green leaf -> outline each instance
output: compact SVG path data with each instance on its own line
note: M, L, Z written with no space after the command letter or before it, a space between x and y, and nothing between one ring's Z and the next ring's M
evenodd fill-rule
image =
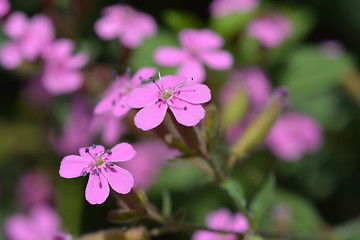
M251 201L250 209L254 216L256 221L257 222L261 219L270 207L272 204L274 199L275 193L275 179L273 175L271 173L255 196L252 202Z
M239 181L238 181L234 179L229 179L221 185L223 186L223 187L231 197L236 203L240 209L242 209L246 208L246 200L244 191Z
M342 224L339 226L335 228L335 232L339 235L345 240L356 240L360 239L360 217L358 217Z
M171 9L165 11L162 18L165 23L166 24L176 32L177 32L185 28L203 28L205 24L204 23L198 16L191 12L185 10Z
M236 13L230 14L226 16L218 18L212 18L210 21L210 26L217 32L226 38L228 38L237 33L240 33L245 27L250 20L254 17L254 13L252 12L248 12L250 13Z
M240 121L247 111L248 109L249 104L248 97L245 91L242 90L237 93L222 109L220 117L221 121L221 126L225 129L226 129L231 126Z
M171 197L169 193L170 192L164 191L162 195L162 212L164 216L170 216L172 211L172 206Z

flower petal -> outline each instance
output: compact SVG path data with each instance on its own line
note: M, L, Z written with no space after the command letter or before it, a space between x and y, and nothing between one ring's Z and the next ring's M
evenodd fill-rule
M120 30L121 31L122 30L118 23L118 17L115 15L107 15L109 16L105 16L95 22L94 29L97 34L101 39L105 40L109 40L117 37Z
M26 15L22 12L17 12L12 13L9 17L8 17L3 26L3 30L6 35L15 40L19 39L23 36L27 29L29 25L28 19Z
M122 194L126 194L130 192L130 191L134 185L134 178L132 174L126 170L115 165L111 167L106 167L102 169L102 173L105 177L109 183L112 189L117 192Z
M161 77L161 80L159 80L160 87L161 87L165 90L173 89L178 86L186 82L187 79L185 77L181 76L170 75L166 75L166 76Z
M173 99L172 104L168 104L175 117L178 122L183 125L188 126L193 126L199 123L205 116L205 111L203 107L201 105L188 103L179 99Z
M165 46L159 48L154 51L153 57L156 63L160 65L170 67L179 65L182 62L187 58L188 54L185 50L174 47L169 46Z
M191 85L187 85L178 89L180 93L177 97L188 102L197 104L201 103L205 103L211 100L211 92L209 88L206 85L202 84L193 84Z
M218 70L222 70L229 69L233 64L233 56L228 51L222 50L218 50L220 51L203 52L199 53L199 57L204 61L206 65L213 69Z
M22 56L20 48L18 45L18 44L11 42L6 42L1 46L0 53L0 61L3 67L7 69L14 69L20 66L23 60L23 56Z
M61 177L68 178L73 178L81 176L82 172L86 166L87 165L91 163L91 159L78 156L74 155L70 155L63 158L60 168L59 173Z
M141 88L136 88L131 91L127 99L127 103L130 107L135 108L140 108L148 105L153 103L157 101L159 96L159 91L156 89L148 87L139 87Z
M185 48L194 49L202 49L217 48L222 47L223 43L223 40L221 36L212 30L210 29L203 29L199 30L193 29L183 29L179 34L179 38L181 43Z
M73 92L77 90L82 86L83 82L83 76L81 72L79 71L68 70L58 69L51 67L47 69L46 69L41 79L45 89L51 94L56 95Z
M125 115L130 109L130 108L126 103L126 101L128 97L127 93L126 95L123 95L116 103L112 111L115 116L119 117Z
M94 113L95 114L100 114L106 112L110 110L114 107L114 105L113 103L116 98L115 94L109 96L105 98L104 98L98 102L99 103L95 106Z
M109 196L110 190L108 183L105 177L101 172L98 177L94 171L90 174L89 178L85 192L85 197L87 201L91 204L102 204L107 198Z
M178 69L176 73L176 75L183 76L187 79L193 79L193 83L201 83L205 81L205 79L206 75L205 70L201 62L194 58L189 58L187 61L183 62L181 66Z
M8 237L13 240L21 240L25 239L30 240L35 240L39 238L40 237L38 233L34 232L34 227L37 228L34 225L28 218L21 214L14 214L9 217L6 221L4 225L5 229L5 231Z
M112 162L118 162L127 161L134 157L136 153L136 152L130 144L126 143L122 143L118 144L111 149L112 154L110 154L106 159Z
M138 112L135 117L134 120L136 126L144 131L152 129L160 125L164 118L166 113L167 108L167 104L163 102L158 102L156 103L155 103L145 107Z
M131 81L131 83L133 87L137 87L138 85L142 83L143 79L144 80L146 81L150 79L150 77L154 76L157 70L156 68L150 67L144 67L140 69L134 74L134 75Z
M105 151L105 148L101 145L96 145L96 146L94 149L93 146L85 147L79 149L79 152L81 156L87 158L92 159L91 155L94 156ZM90 154L85 152L86 148L88 148L91 154L90 156Z

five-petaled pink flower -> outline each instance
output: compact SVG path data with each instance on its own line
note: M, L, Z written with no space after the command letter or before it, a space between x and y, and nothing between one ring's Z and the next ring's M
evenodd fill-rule
M219 17L225 16L229 14L237 12L241 13L245 12L249 12L253 10L258 6L259 2L259 0L215 0L211 3L210 7L210 11L214 16Z
M288 112L281 116L275 123L272 127L270 131L266 140L267 145L274 154L280 158L287 161L292 161L299 160L302 156L304 154L308 152L314 152L318 150L321 146L323 141L323 137L321 127L317 121L311 117L300 113L292 112Z
M39 14L34 16L29 20L23 12L13 12L6 20L3 27L4 33L12 39L12 41L7 41L1 46L0 53L0 61L4 68L9 69L14 69L20 66L23 60L34 61L40 56L45 48L53 41L55 33L53 25L51 21L47 16Z
M157 49L154 53L154 58L157 63L161 65L170 67L179 66L175 75L183 76L187 78L193 78L195 82L201 83L205 81L206 74L205 69L202 63L204 63L209 67L216 70L225 70L230 68L233 64L233 57L229 51L218 49L223 46L223 40L221 36L215 32L209 29L203 29L199 30L193 29L184 29L179 34L179 38L183 48L179 48L170 46L164 46Z
M129 6L117 4L118 5L107 6L103 11L103 17L98 20L95 24L95 31L99 37L105 40L111 40L109 39L119 38L119 40L125 47L130 48L134 48L142 44L144 38L151 37L155 35L157 31L157 26L156 22L153 17L147 14L140 12Z
M0 0L0 17L2 17L6 15L10 10L11 7L9 1L7 0Z
M135 116L134 120L137 127L143 130L149 130L155 128L162 122L169 107L178 122L183 125L188 126L195 126L205 115L205 109L199 104L208 102L211 98L211 94L210 90L206 85L197 83L193 84L191 80L186 80L186 78L178 76L172 76L171 75L160 77L158 82L154 80L143 87L135 88L129 95L127 102L130 107L137 108L143 108Z
M212 212L207 216L206 221L206 226L214 230L217 230L233 232L235 233L217 233L209 231L204 230L200 230L196 231L192 237L192 240L216 240L220 239L227 240L234 240L238 239L236 233L245 233L249 227L249 224L246 218L243 214L239 213L232 215L228 209L222 208Z
M88 55L85 53L80 53L73 55L72 53L75 47L73 41L69 39L60 39L55 41L44 51L43 56L45 62L44 67L43 73L41 79L45 89L51 94L56 95L60 94L69 93L78 90L82 86L83 80L83 75L79 68L82 68L88 61Z
M272 48L276 47L292 36L293 30L293 26L289 19L279 14L270 14L272 15L263 16L250 22L247 28L247 34L253 38L257 39L264 47L268 48Z
M122 116L126 114L130 109L130 108L126 103L127 98L130 91L139 86L146 81L150 79L156 72L156 68L147 67L143 67L136 72L131 79L129 71L122 76L116 76L116 81L112 84L110 86L105 92L103 99L97 104L94 110L94 113L97 114L103 113L108 111L112 111L115 116Z
M67 156L62 160L59 173L63 178L72 178L89 175L89 179L85 193L86 200L91 204L101 204L106 200L110 192L109 185L110 183L111 188L118 193L125 194L129 193L134 185L134 179L132 174L126 170L115 165L114 162L121 162L129 160L135 156L136 152L130 144L126 143L119 143L110 150L105 150L103 146L94 144L92 147L80 148L80 156L74 155Z

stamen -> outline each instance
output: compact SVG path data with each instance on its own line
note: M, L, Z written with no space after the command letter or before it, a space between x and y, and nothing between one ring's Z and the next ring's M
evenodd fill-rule
M122 104L121 107L122 108L126 107Z
M112 151L109 149L105 152L110 155L111 153L112 155Z
M115 69L113 72L114 79L117 75L118 75L118 73Z
M187 107L185 105L184 110L187 110Z
M95 173L98 177L99 175L99 171L97 170L96 169Z
M113 167L115 165L113 163L109 163L109 166Z
M116 103L116 101L114 99L112 102L112 105L115 105Z
M193 77L190 79L193 80Z
M126 73L129 77L131 73L131 68L129 67L127 67L126 72Z
M86 148L85 151L85 153L89 153L89 148Z
M95 149L96 147L95 143L94 145L93 143L92 148Z
M85 170L83 173L82 173L83 178L84 177L88 174Z

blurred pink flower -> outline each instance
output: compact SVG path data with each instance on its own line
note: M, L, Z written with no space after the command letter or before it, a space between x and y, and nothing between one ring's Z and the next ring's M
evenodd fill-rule
M193 126L199 123L205 116L205 109L199 104L209 102L211 98L210 89L205 85L190 82L183 77L177 76L169 76L160 77L158 84L155 80L143 87L135 88L129 95L127 102L130 107L137 108L142 108L136 115L134 119L135 125L144 131L152 129L160 125L164 118L169 107L178 122L183 125L188 126Z
M62 160L59 172L60 176L66 178L73 178L87 175L89 172L89 180L86 188L85 195L86 200L91 204L102 204L107 198L110 192L109 185L110 183L111 188L118 193L125 194L129 193L134 184L134 179L132 174L126 170L115 165L114 162L120 162L127 161L134 157L136 153L131 145L127 143L119 143L110 150L105 150L103 146L94 144L92 147L80 148L80 156L72 155L67 156Z
M287 39L291 37L293 32L293 26L290 20L283 16L279 14L273 14L264 16L254 20L251 22L249 24L246 31L249 36L258 40L264 47L269 48L273 48L278 46L282 43Z
M56 137L54 132L49 132L49 141L53 149L58 153L62 155L75 153L82 146L91 144L95 135L95 130L89 129L90 127L92 115L92 111L90 106L87 102L80 98L76 98L72 100L70 107L70 111L65 120L63 128L62 133L59 137Z
M72 53L75 47L73 41L69 39L61 39L55 41L47 47L43 53L44 63L44 68L41 80L43 84L45 89L51 94L55 95L73 92L77 90L82 86L83 82L83 74L79 69L83 67L88 61L88 55L85 53L80 53L73 55Z
M216 70L225 70L230 68L233 64L233 57L230 52L218 49L223 46L223 40L221 36L212 30L208 29L203 29L199 30L193 29L184 29L179 34L179 38L183 48L179 48L170 46L164 46L156 49L153 55L154 59L158 64L170 67L179 66L175 75L183 76L189 79L193 78L195 82L200 83L205 81L206 74L205 69L202 63L204 63L209 67Z
M308 152L314 152L318 150L321 146L323 141L322 131L320 126L317 121L309 116L299 113L292 112L288 112L283 115L276 121L271 130L266 140L266 144L275 155L284 160L289 161L293 161L297 160L302 157L302 155Z
M335 40L326 40L319 45L320 50L324 55L326 58L331 59L337 59L341 57L345 54L345 50L344 47L341 42L339 42Z
M145 142L141 142L134 144L134 148L137 153L134 158L130 161L119 164L122 167L128 170L133 173L135 180L136 185L147 189L151 186L153 181L161 167L166 161L182 154L177 150L168 148L162 141L158 140L159 141ZM156 149L156 151L153 150Z
M46 172L39 170L28 172L28 173L22 177L17 185L17 192L22 205L28 208L35 205L40 204L48 203L51 201L53 194L53 185L50 178Z
M8 0L0 0L0 17L2 17L6 15L10 10L11 8L11 6Z
M263 70L259 67L249 67L236 70L231 74L227 83L222 89L220 93L220 100L223 106L225 104L230 100L240 91L244 90L250 99L252 107L262 107L265 105L271 94L271 85Z
M157 31L157 25L155 19L151 16L142 12L136 10L130 6L117 4L104 8L102 12L103 17L96 22L94 27L95 31L100 38L104 40L110 40L116 38L127 48L133 48L137 47L142 44L144 38L151 37L155 35Z
M228 15L235 12L243 13L244 12L249 12L255 9L258 5L259 4L259 0L213 0L213 1L210 6L210 13L216 17L220 17Z
M206 226L214 230L218 230L229 231L239 233L244 233L249 229L249 224L246 218L243 214L239 213L232 215L228 209L223 208L209 213L206 219ZM217 233L204 230L197 230L192 237L192 240L217 240L221 239L226 240L234 240L238 239L236 234L230 234L232 233L227 234Z
M122 116L126 114L130 109L130 108L126 103L128 96L129 92L131 92L134 88L138 87L145 81L149 80L156 72L156 68L147 67L143 67L136 72L131 79L129 71L125 74L121 76L116 76L116 81L112 84L109 87L106 91L102 99L96 106L93 113L98 114L103 113L108 111L112 111L115 116Z
M6 234L10 240L49 240L54 239L61 230L61 226L59 218L52 208L45 205L37 205L31 209L28 216L21 214L13 214L6 220L5 225L5 230Z
M121 121L122 119L118 117L113 115L111 112L101 114L97 115L96 114L93 118L89 127L90 131L99 132L99 130L102 134L101 135L101 140L107 145L113 145L117 143L121 135L123 135L127 130L125 124Z
M47 16L39 14L34 16L29 20L23 12L13 12L6 20L3 27L4 33L12 39L12 41L8 41L3 44L0 49L0 61L4 68L9 69L15 69L25 60L32 61L36 60L42 53L45 48L53 41L55 33L54 32L54 28L51 20Z

